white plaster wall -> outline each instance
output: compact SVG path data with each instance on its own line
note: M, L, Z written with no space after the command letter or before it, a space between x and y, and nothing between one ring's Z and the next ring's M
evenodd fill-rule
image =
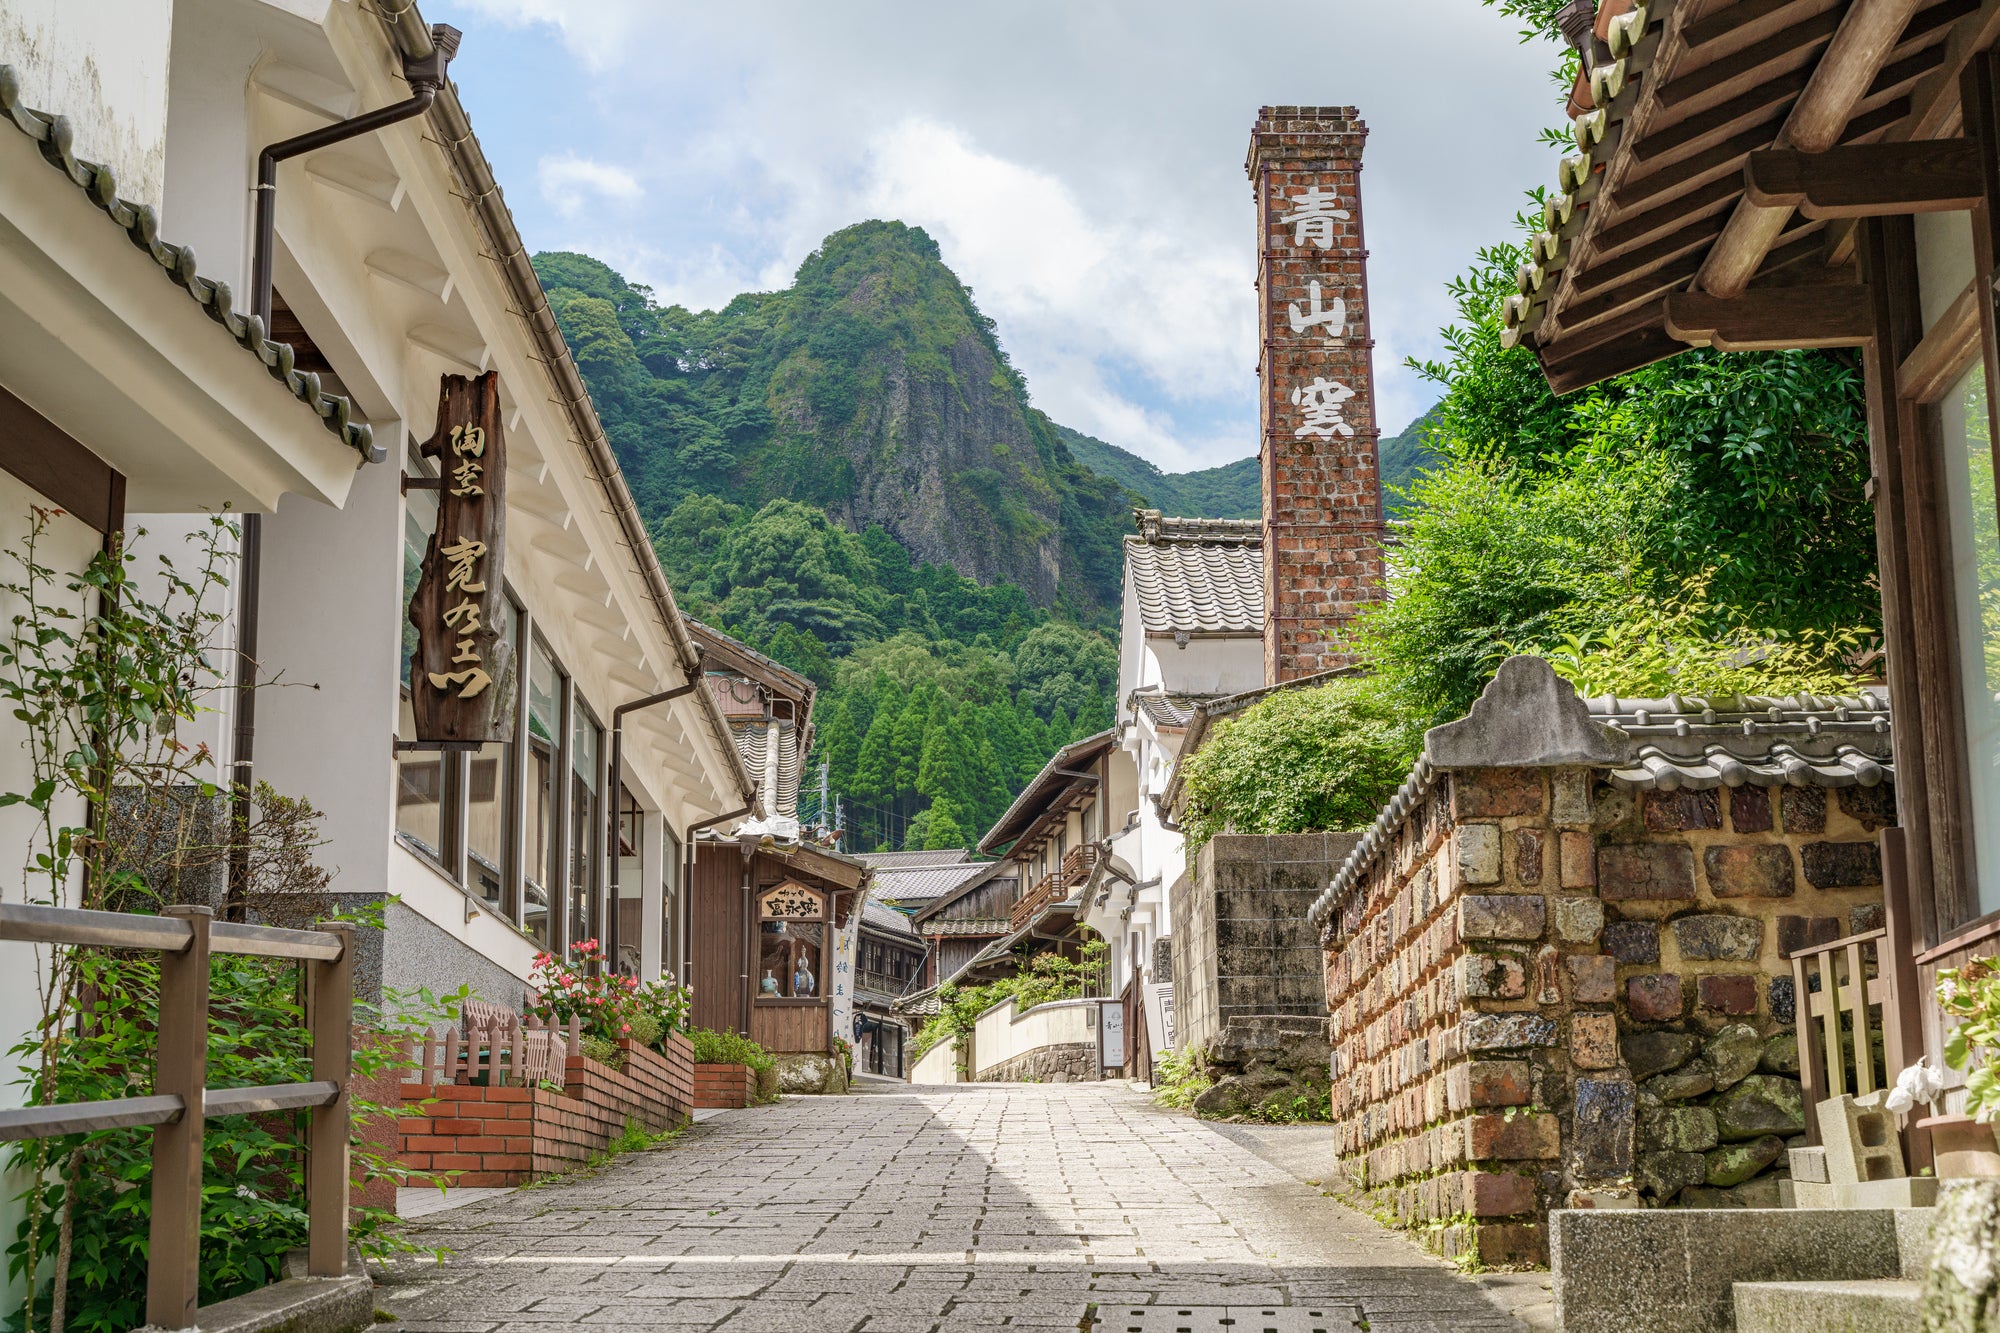
M31 1034L40 1018L37 980L41 949L24 943L0 941L0 1051L8 1050ZM27 874L33 855L47 846L38 835L39 822L24 804L0 809L0 901L49 901L46 883ZM54 569L81 570L100 546L101 536L76 519L65 517L54 519L38 544L36 560ZM52 503L5 472L0 472L0 550L23 552L32 508ZM0 710L0 792L24 793L32 786L32 765L25 747L26 729L5 710ZM20 1172L8 1170L0 1174L0 1235L14 1236L21 1213L14 1199L27 1184ZM25 1089L16 1083L17 1067L8 1057L0 1074L0 1106L24 1105ZM86 818L81 798L57 801L54 813L58 824L76 826ZM0 625L10 624L23 604L10 594L0 593ZM0 579L11 581L20 577L20 568L12 559L0 554ZM19 1282L5 1282L7 1295L18 1300ZM74 905L74 883L68 900Z
M112 167L121 196L158 207L164 195L170 55L174 0L0 0L0 62L13 66L20 77L27 106L68 117L75 131L74 152L80 157Z
M1264 683L1262 638L1194 638L1183 648L1170 637L1148 636L1145 647L1154 660L1152 675L1169 693L1230 694L1261 688Z
M950 1041L945 1041L932 1048L912 1067L909 1080L912 1085L950 1085L960 1083L956 1044Z
M391 747L397 724L402 597L402 508L396 467L385 464L361 468L344 509L336 510L293 494L265 521L258 644L260 690L255 703L254 773L282 794L307 799L323 814L320 862L336 872L336 892L382 892L394 830L394 759ZM398 422L377 423L386 439L400 437Z
M247 309L253 160L259 146L251 144L247 96L248 76L264 45L250 24L219 22L207 12L215 7L213 0L177 0L168 109L162 233L176 242L194 246L206 275L227 281L243 296L238 307Z
M972 1069L976 1073L1040 1048L1057 1045L1093 1043L1097 1040L1096 1027L1090 1022L1097 999L1049 1002L1016 1014L1011 998L984 1012L974 1024Z

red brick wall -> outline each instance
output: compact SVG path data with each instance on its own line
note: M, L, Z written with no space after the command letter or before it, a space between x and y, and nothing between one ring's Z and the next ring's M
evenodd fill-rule
M755 1084L753 1071L744 1064L694 1064L694 1105L698 1108L737 1108L749 1105Z
M655 1133L687 1123L694 1105L694 1064L692 1044L677 1034L669 1038L667 1056L621 1041L627 1067L618 1071L579 1056L568 1060L563 1093L540 1088L400 1084L405 1114L400 1123L402 1164L415 1173L456 1172L447 1183L465 1187L505 1186L578 1167L621 1135L630 1120Z
M1247 163L1258 209L1262 403L1260 426L1265 536L1267 685L1348 664L1336 637L1362 604L1381 596L1381 521L1377 449L1380 431L1373 394L1372 353L1359 180L1366 127L1352 107L1265 107L1256 122ZM1327 318L1336 301L1344 303L1344 321ZM1301 206L1317 190L1320 204ZM1294 311L1305 325L1294 329Z

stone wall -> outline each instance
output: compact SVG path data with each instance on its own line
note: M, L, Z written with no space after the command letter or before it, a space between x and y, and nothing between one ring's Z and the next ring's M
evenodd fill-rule
M1348 832L1276 836L1218 835L1204 844L1186 881L1172 894L1176 1037L1182 1049L1210 1045L1233 1018L1259 1016L1320 1016L1326 1013L1321 950L1306 913L1358 839Z
M1382 829L1379 852L1334 906L1325 938L1336 1138L1347 1190L1448 1255L1474 1254L1487 1263L1545 1258L1545 1214L1554 1207L1759 1201L1776 1187L1758 1177L1783 1169L1784 1138L1803 1129L1789 1036L1795 1006L1785 950L1879 922L1881 889L1872 833L1890 818L1894 794L1886 787L1628 791L1606 782L1604 769L1551 766L1436 771L1404 788L1400 818Z
M1249 1116L1273 1120L1322 1119L1329 1092L1329 1050L1326 1019L1294 1016L1234 1016L1203 1051L1203 1067L1214 1082L1192 1102L1195 1114L1209 1118Z
M1058 1083L1093 1081L1097 1080L1096 1049L1095 1045L1071 1043L1039 1047L977 1072L975 1082L1025 1082Z

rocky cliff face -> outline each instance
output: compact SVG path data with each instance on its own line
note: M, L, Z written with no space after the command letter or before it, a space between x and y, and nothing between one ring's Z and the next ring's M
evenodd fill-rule
M542 254L535 261L642 510L657 518L696 493L754 506L782 497L820 506L850 531L880 525L920 561L945 565L982 584L1016 584L1038 605L1092 619L1112 613L1119 600L1120 541L1133 496L1072 458L1057 427L1036 409L970 292L942 262L935 242L919 228L872 220L833 234L803 263L791 289L740 297L719 312L663 307L600 262L575 254Z

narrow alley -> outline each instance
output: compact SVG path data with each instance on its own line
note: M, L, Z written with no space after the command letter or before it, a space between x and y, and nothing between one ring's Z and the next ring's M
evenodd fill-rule
M1226 1305L1242 1330L1511 1330L1518 1326L1479 1287L1250 1149L1249 1131L1174 1116L1123 1084L889 1088L846 1098L790 1098L776 1106L733 1111L696 1125L669 1148L621 1157L596 1175L517 1191L435 1214L413 1236L455 1252L443 1263L405 1261L379 1295L412 1333L487 1333L562 1325L810 1333L917 1333L1011 1327L1096 1330L1215 1328Z

